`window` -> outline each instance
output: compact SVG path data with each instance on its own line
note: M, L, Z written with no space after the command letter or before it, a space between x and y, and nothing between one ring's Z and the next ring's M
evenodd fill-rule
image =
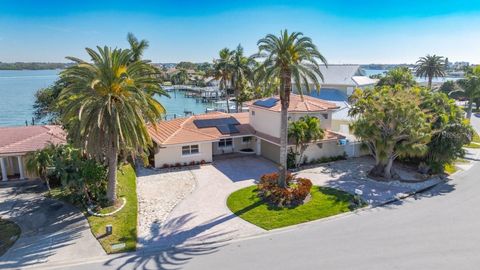
M328 119L328 114L322 114L322 116L324 119Z
M255 116L255 111L252 110L251 112L252 116Z
M233 145L233 141L232 138L229 138L225 139L220 139L219 143L218 141L218 145L220 148L231 147Z
M199 145L188 145L186 146L182 146L182 155L189 155L198 154L199 152Z
M252 137L242 137L242 143L247 144L252 140Z

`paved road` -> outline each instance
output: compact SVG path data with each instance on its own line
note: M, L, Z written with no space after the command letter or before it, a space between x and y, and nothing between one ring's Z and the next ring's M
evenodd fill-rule
M88 224L82 213L72 206L41 196L44 189L38 181L28 181L21 183L10 183L6 186L0 187L0 216L9 218L16 222L22 229L21 236L16 242L0 259L0 269L7 268L22 269L29 266L35 266L45 263L52 263L60 261L81 259L85 260L105 253L97 240L93 237Z
M351 215L302 225L297 227L250 239L227 243L206 242L201 245L180 246L157 252L127 254L86 263L80 262L75 265L60 265L61 269L370 269L478 269L480 262L480 177L480 166L477 162L468 172L457 174L452 181L437 187L415 198L410 198L388 207L377 208Z

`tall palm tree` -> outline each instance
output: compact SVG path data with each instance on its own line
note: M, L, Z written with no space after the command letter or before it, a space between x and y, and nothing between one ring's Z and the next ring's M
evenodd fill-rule
M147 150L152 143L147 130L147 123L155 124L165 112L164 108L153 96L154 94L167 95L160 85L160 81L156 75L158 70L151 66L147 60L131 61L134 56L131 50L114 49L97 47L98 52L89 48L85 49L91 58L92 63L73 57L66 57L77 64L63 71L61 75L68 83L60 98L65 110L62 116L70 137L74 143L88 154L108 163L108 177L107 196L110 202L114 203L116 199L117 162L119 153L133 156Z
M224 90L226 95L227 108L227 112L230 112L229 103L229 97L228 88L231 83L233 74L233 59L235 52L231 51L227 48L225 48L219 51L219 59L214 60L215 74L215 78L220 80L220 89Z
M236 102L236 110L238 113L239 105L239 98L244 86L243 82L247 80L251 80L253 76L253 67L254 63L252 58L245 57L243 54L243 47L239 44L233 52L232 63L231 67L232 69L232 75L231 79L234 90Z
M141 60L142 57L145 50L149 47L149 43L147 40L143 39L139 41L134 35L133 33L128 33L127 36L127 40L130 45L130 49L132 53L132 57L131 61L136 61Z
M428 88L431 89L432 87L432 81L434 77L446 77L445 68L445 61L444 57L435 55L428 55L424 57L421 57L416 63L416 76L426 78L428 79Z
M319 79L323 81L323 76L320 70L320 62L327 65L327 61L319 51L310 38L304 36L299 32L292 32L290 35L287 30L283 30L278 37L272 34L268 34L257 42L259 52L256 57L265 59L259 68L265 70L262 76L266 81L277 77L280 81L280 86L279 90L281 106L280 148L280 169L278 183L279 187L286 187L287 161L288 131L288 109L290 101L290 95L292 91L292 80L301 96L303 94L302 90L304 89L310 93L312 83L318 91L320 87Z

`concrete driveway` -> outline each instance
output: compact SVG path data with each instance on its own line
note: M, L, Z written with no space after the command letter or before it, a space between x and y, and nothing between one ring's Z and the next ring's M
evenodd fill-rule
M143 247L185 246L209 243L220 243L236 237L252 235L264 232L264 230L247 222L231 213L226 204L227 197L235 190L252 185L263 174L276 171L276 166L271 162L259 157L241 157L229 159L219 160L211 164L190 170L197 182L195 190L176 206L164 223L152 224L150 233L143 242Z
M43 263L57 262L71 260L78 260L105 255L104 250L93 236L91 232L87 221L81 212L74 207L55 200L45 198L42 194L44 190L43 185L37 181L28 181L20 184L0 186L0 216L11 219L21 227L22 232L20 237L17 241L0 259L0 268L9 268L20 269L33 265L38 266Z

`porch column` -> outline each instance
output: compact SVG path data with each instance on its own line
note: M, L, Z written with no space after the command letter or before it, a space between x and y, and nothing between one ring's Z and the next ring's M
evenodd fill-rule
M17 156L18 163L19 169L20 178L21 180L25 179L24 168L22 160L22 156Z
M258 138L256 140L256 155L261 155L261 140L262 139Z
M2 181L8 181L7 172L6 164L5 159L5 158L0 158L0 165L1 169Z

